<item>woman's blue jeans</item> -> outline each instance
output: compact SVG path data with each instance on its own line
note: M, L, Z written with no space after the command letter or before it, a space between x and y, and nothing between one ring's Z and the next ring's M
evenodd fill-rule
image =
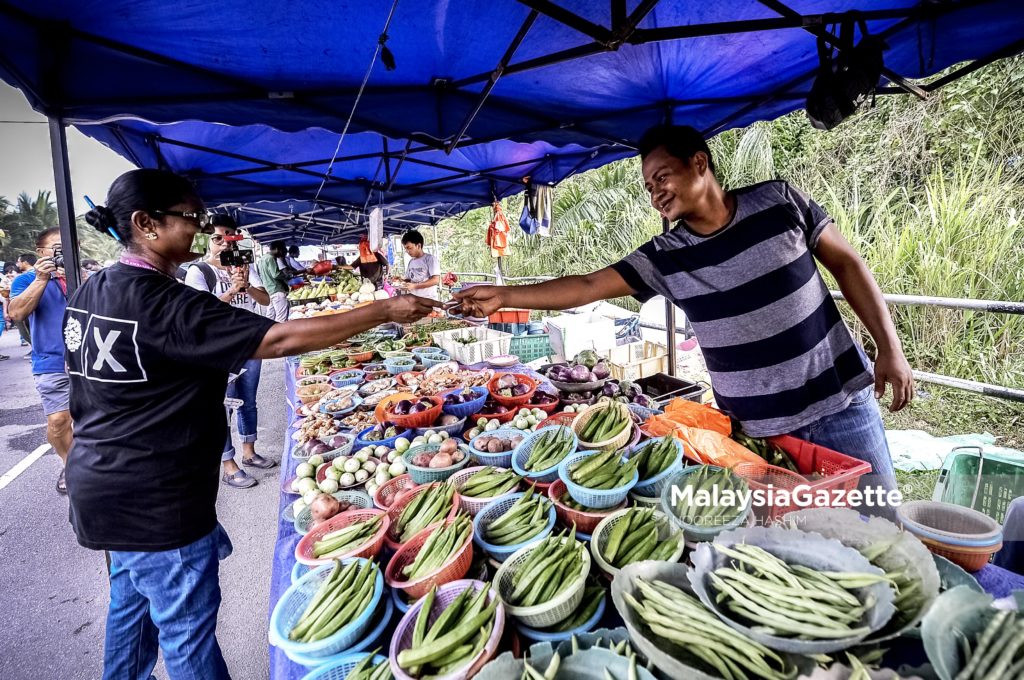
M256 442L257 438L258 422L257 393L260 379L262 361L258 359L251 359L244 364L245 372L228 386L226 397L242 400L243 404L237 411L237 427L239 436L242 443ZM235 449L232 441L230 423L227 438L221 461L228 461L233 459L235 455Z
M217 615L221 599L219 583L219 561L231 554L232 546L224 529L218 524L213 531L197 541L177 549L152 552L110 551L110 604L106 624L103 680L150 680L157 660L158 648L163 651L165 665L170 680L222 680L230 677L216 638Z

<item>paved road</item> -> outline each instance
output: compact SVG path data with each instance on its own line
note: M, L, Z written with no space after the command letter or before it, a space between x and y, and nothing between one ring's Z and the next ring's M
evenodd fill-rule
M68 522L67 500L53 490L60 463L51 449L0 491L0 677L4 680L40 679L93 680L101 676L105 616L108 600L104 554L79 547ZM277 527L278 468L254 473L261 483L251 490L221 489L217 511L234 544L234 554L221 564L222 603L217 634L233 678L248 680L268 677L267 623L270 561ZM30 366L18 344L18 333L9 331L0 336L0 353L12 356L0 365L0 475L8 471L45 442L45 420L32 382ZM277 361L264 364L259 395L260 421L258 453L279 459L286 416L283 404L283 362ZM160 662L156 677L167 678Z

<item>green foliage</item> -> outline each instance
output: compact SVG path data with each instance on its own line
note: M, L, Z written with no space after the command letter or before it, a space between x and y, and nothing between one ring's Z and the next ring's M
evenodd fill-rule
M58 214L49 191L39 191L34 198L24 192L18 196L17 203L13 205L5 197L0 197L0 228L7 236L0 238L0 259L6 262L15 260L21 253L35 253L35 239L41 231L58 225ZM117 258L120 249L116 242L99 234L81 218L77 220L82 259L91 258L101 262Z

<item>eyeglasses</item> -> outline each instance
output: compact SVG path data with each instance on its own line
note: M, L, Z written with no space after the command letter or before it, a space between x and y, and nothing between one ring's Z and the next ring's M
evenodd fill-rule
M206 230L211 227L212 219L212 215L205 211L200 212L196 211L185 211L159 210L150 211L155 214L167 216L175 216L180 217L194 221L201 230Z

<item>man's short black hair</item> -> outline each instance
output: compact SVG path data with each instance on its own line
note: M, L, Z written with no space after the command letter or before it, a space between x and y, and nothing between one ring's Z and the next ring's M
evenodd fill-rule
M4 265L3 272L5 274L7 274L18 271L17 266L13 263L8 263Z
M212 226L230 229L237 231L238 227L236 220L230 215L223 213L217 213L212 216L211 221Z
M299 246L295 245L289 246L287 251L289 256L297 258L300 252Z
M32 266L36 265L37 260L37 256L33 253L24 253L18 256L18 261L24 262Z
M708 159L708 167L711 172L715 171L713 158L703 135L696 129L690 126L666 125L660 125L650 128L644 132L638 144L638 150L642 159L647 157L651 152L660 147L664 147L669 154L686 162L698 152L704 152Z
M402 245L409 243L414 245L423 246L424 244L424 239L421 233L413 229L403 233L402 240Z

